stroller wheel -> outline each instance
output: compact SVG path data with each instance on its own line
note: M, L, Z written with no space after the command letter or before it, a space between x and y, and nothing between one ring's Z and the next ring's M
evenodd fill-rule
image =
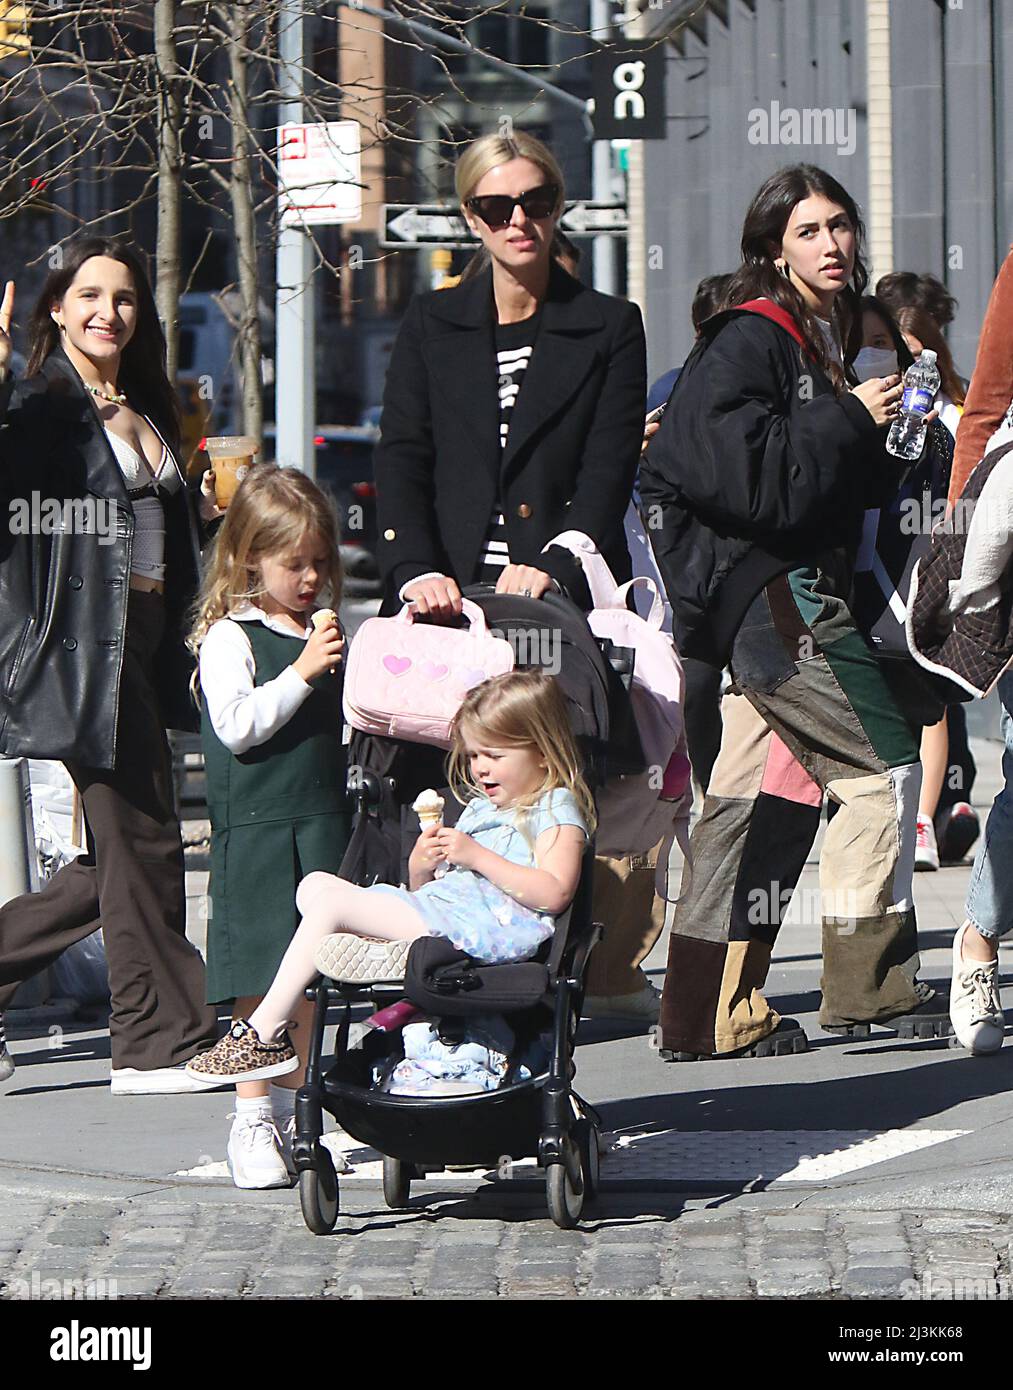
M575 1182L571 1172L571 1163L567 1161L553 1163L546 1170L547 1197L550 1215L555 1224L562 1229L573 1229L577 1224L583 1211L585 1188L578 1152L574 1150L572 1137L566 1141L569 1151L568 1158L575 1159L578 1175Z
M333 1161L328 1150L320 1145L317 1168L303 1170L299 1176L300 1203L305 1222L310 1231L318 1235L330 1234L335 1227L339 1209L339 1185Z
M409 1165L400 1160L384 1155L383 1160L383 1193L386 1204L392 1209L401 1209L408 1205L410 1194L412 1171Z
M582 1118L575 1123L572 1133L573 1140L577 1147L580 1158L585 1200L592 1200L597 1196L599 1185L599 1139L598 1130L591 1120Z

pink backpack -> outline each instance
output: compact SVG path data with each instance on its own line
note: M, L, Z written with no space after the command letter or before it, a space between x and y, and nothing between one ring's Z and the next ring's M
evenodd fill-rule
M492 677L514 669L514 652L509 642L490 633L482 609L466 598L462 607L470 625L467 630L414 621L414 610L407 604L395 618L373 617L362 624L351 641L345 677L343 699L345 721L354 728L367 733L450 748L453 720L468 690Z
M683 672L672 638L663 631L664 603L653 580L644 575L618 586L607 564L590 537L576 530L559 535L548 544L562 546L580 559L594 607L587 619L593 635L635 652L630 698L648 772L609 780L598 798L599 826L596 844L599 854L621 855L645 853L671 832L675 808L688 789L690 774L683 724ZM625 606L628 593L636 586L646 586L654 598L646 620Z

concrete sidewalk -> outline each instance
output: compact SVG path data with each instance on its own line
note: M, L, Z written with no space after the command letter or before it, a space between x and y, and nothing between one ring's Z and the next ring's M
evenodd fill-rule
M305 1231L295 1191L238 1192L222 1168L232 1099L226 1092L171 1098L111 1098L108 1089L108 1036L99 1019L41 1016L25 1027L9 1014L17 1072L0 1094L0 1168L7 1197L0 1220L0 1278L15 1297L40 1279L116 1278L121 1296L328 1294L336 1297L422 1295L527 1296L920 1296L932 1279L979 1279L992 1297L1009 1291L1010 1150L1013 1139L1013 1047L979 1060L940 1042L903 1042L883 1029L864 1042L844 1043L818 1030L819 930L804 911L781 932L768 991L781 1012L800 1017L811 1037L811 1052L791 1058L663 1065L645 1033L584 1023L579 1038L577 1087L600 1112L612 1146L602 1163L602 1193L579 1232L560 1233L546 1220L542 1177L532 1165L514 1164L506 1175L454 1173L414 1184L410 1211L387 1213L379 1189L378 1157L345 1138L354 1171L341 1182L342 1215L336 1239L317 1239ZM948 984L950 939L961 918L967 867L915 876L924 977ZM979 776L974 799L984 815L998 782L999 745L977 742ZM816 870L804 874L800 902L815 903ZM666 954L663 940L647 964L660 983Z

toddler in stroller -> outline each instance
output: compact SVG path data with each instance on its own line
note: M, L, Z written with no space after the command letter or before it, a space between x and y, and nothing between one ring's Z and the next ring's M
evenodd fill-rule
M454 827L431 822L420 834L409 860L409 890L382 883L364 888L327 873L315 872L302 881L296 899L303 920L263 1001L247 1020L239 1020L217 1046L191 1063L200 1078L239 1082L278 1076L296 1068L299 1061L285 1031L287 1021L316 974L322 940L336 934L384 941L400 953L421 937L441 937L479 963L497 964L529 960L552 935L556 918L568 908L577 890L585 848L594 829L594 804L582 775L563 694L553 678L533 670L496 677L469 692L458 713L449 764L449 785L466 807Z
M315 964L344 984L318 983L306 1086L298 1093L295 1155L307 1224L320 1233L332 1228L337 1215L337 1183L329 1152L320 1142L323 1107L351 1134L385 1154L385 1191L390 1201L406 1190L411 1176L429 1168L535 1154L546 1167L552 1213L563 1224L573 1224L596 1171L597 1147L593 1125L571 1090L572 1052L584 967L595 938L589 903L594 805L582 772L589 725L607 737L606 691L612 675L581 620L574 651L587 639L590 649L562 665L587 681L575 718L572 682L559 682L531 670L497 678L471 692L459 712L450 764L451 790L467 805L456 827L432 826L414 838L405 876L398 871L399 854L354 836L341 872L367 886L314 874L299 888L304 921L262 1006L198 1063L201 1075L232 1079L253 1074L282 1074L291 1064L283 1027L294 1002L316 974ZM413 1002L441 1016L524 1010L510 1015L520 1046L553 1028L549 1073L484 1094L436 1100L381 1093L374 1083L377 1071L403 1054L400 1034L368 1033L362 1047L348 1049L349 1001L357 992L402 973L405 948L413 941L407 992ZM321 1077L322 1038L328 1003L336 996L346 1003L333 1068ZM368 935L387 956L387 969L370 960L361 976L348 956L342 970L343 943L361 946ZM359 833L374 824L360 786ZM370 786L389 794L393 779L366 776ZM400 787L402 803L420 789L404 778ZM373 880L408 877L409 890ZM507 1082L522 1075L512 1059ZM571 727L582 734L580 755Z

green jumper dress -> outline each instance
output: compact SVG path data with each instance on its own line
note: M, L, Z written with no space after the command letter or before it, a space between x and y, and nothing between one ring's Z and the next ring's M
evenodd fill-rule
M346 751L342 744L341 668L317 678L302 706L266 742L234 755L217 737L205 706L202 716L202 738L207 776L207 796L212 829L208 927L207 998L211 1004L266 993L299 922L294 896L301 879L314 870L338 873L351 830L345 801ZM298 638L284 636L253 620L242 625L252 647L257 687L277 677L301 652Z

